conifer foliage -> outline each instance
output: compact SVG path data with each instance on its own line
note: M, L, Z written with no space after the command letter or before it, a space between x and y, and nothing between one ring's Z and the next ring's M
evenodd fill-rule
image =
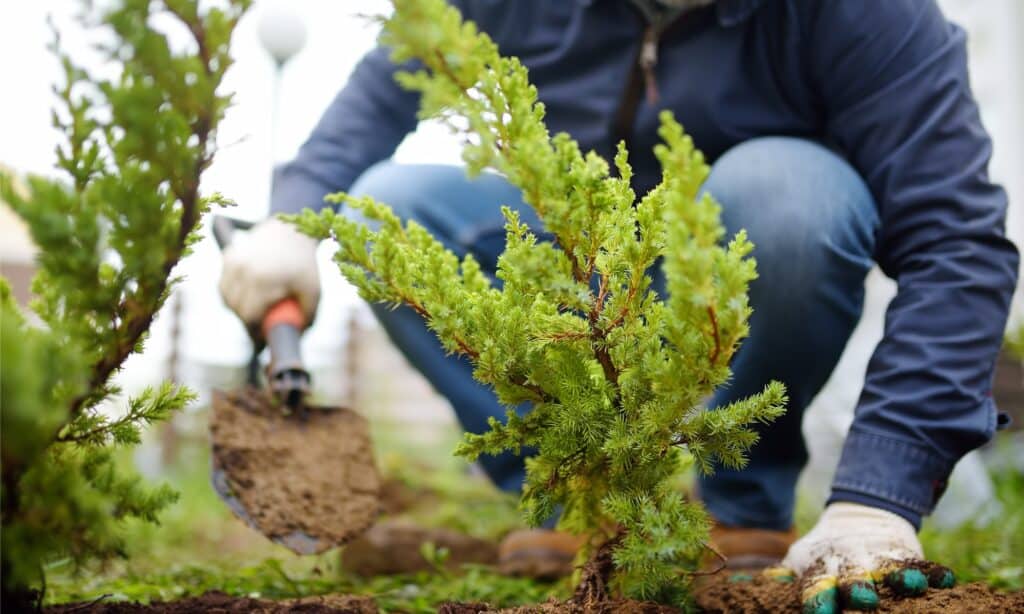
M337 264L366 300L407 305L423 316L446 350L469 357L476 375L509 409L528 401L532 409L522 417L510 409L505 424L494 419L488 432L468 435L456 452L468 458L533 447L521 504L534 526L560 512L560 527L591 536L591 547L613 545L614 586L627 595L677 601L693 563L706 546L708 519L699 504L684 501L673 480L688 461L709 472L714 461L738 468L757 437L750 426L776 418L785 410L783 386L773 382L760 394L710 412L701 403L730 377L729 362L748 330L748 285L756 276L751 244L741 230L724 247L719 205L709 195L697 196L709 167L669 112L662 115L657 155L664 173L659 185L638 200L630 186L631 170L624 145L619 146L613 175L606 160L592 152L584 154L567 134L550 136L544 122L544 108L518 59L501 57L495 44L441 0L394 0L394 14L383 24L382 42L391 47L395 62L417 59L422 68L396 75L402 86L421 93L421 117L440 118L467 138L463 156L471 174L493 168L519 188L544 224L544 229L529 229L506 208L506 248L498 263L497 280L489 278L470 254L460 260L417 223L400 221L385 204L341 194L331 198L375 221L373 228L327 210L319 214L307 210L292 219L309 235L338 240ZM660 262L666 280L667 296L653 292L651 275Z
M43 564L57 557L70 557L75 563L122 554L125 545L118 531L127 517L155 521L158 512L177 498L168 487L150 488L112 462L117 448L138 443L143 426L166 418L194 398L187 389L167 384L130 399L125 415L112 419L99 411L100 403L118 391L110 378L140 345L174 282L171 271L193 244L202 212L222 198L200 196L198 180L214 154L217 127L231 98L216 92L231 61L227 47L232 31L249 0L230 0L200 13L198 0L122 0L98 18L87 5L85 18L104 42L96 47L121 74L109 79L88 73L61 49L58 36L53 47L63 65L65 82L55 89L60 102L52 121L65 137L56 154L64 179L29 178L27 190L16 189L13 177L0 174L0 195L27 224L39 252L31 316L21 312L0 279L0 358L2 425L2 581L4 609L20 610L41 595ZM187 34L185 49L175 49L156 21Z

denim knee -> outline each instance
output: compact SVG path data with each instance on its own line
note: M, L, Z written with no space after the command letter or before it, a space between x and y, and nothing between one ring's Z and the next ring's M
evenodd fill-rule
M744 227L755 245L754 255L762 277L773 276L781 283L807 281L818 276L829 263L837 270L852 269L859 285L864 272L871 267L879 216L875 202L865 182L848 162L822 145L806 140L788 137L762 137L745 142L728 151L716 161L703 188L721 202L723 223L730 235Z
M438 165L409 165L399 164L389 161L383 161L372 166L359 176L348 191L350 195L356 197L368 196L389 206L400 219L417 219L432 191L444 191L444 185L458 169L453 167Z
M485 172L473 178L467 177L464 169L458 166L425 164L401 164L382 162L368 169L355 183L350 192L353 196L369 196L390 207L400 219L416 221L459 257L471 251L485 269L492 268L504 247L505 221L500 206L506 205L519 212L523 222L534 228L541 226L534 211L523 203L521 191L500 175ZM359 213L349 210L345 214L360 221L366 221Z

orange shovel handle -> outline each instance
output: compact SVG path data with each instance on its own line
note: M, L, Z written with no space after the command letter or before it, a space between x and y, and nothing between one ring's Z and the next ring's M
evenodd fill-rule
M277 325L284 324L292 325L300 331L304 329L306 325L306 319L300 304L295 298L286 298L273 305L264 317L261 327L261 331L264 338L267 338L270 329Z

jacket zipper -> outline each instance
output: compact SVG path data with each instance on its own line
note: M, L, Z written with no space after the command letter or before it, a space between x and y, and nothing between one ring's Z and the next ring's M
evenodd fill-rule
M649 106L657 104L660 97L657 85L655 70L658 59L658 47L661 35L667 28L660 28L655 24L649 22L642 35L640 51L632 66L623 98L615 117L614 126L615 142L624 141L629 142L641 95L644 95ZM672 25L681 21L682 15Z
M655 69L658 58L658 48L660 32L654 25L648 25L644 32L638 64L643 74L645 88L646 102L650 105L656 105L660 98L656 80Z

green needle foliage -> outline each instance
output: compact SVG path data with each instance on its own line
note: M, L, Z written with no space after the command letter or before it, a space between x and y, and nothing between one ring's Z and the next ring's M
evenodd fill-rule
M54 112L54 124L66 137L57 150L57 164L67 179L29 178L27 190L17 189L12 176L0 174L0 195L26 223L39 250L32 316L23 314L0 279L0 357L2 425L2 584L4 605L17 609L32 605L32 587L42 587L42 564L66 556L76 563L123 553L120 525L129 517L155 522L157 513L177 498L168 487L148 488L137 477L115 469L113 449L138 443L143 426L165 419L194 398L189 390L166 384L129 400L127 413L115 419L101 412L101 403L119 391L110 379L130 355L140 349L147 330L173 284L172 269L188 252L204 210L224 199L199 195L200 175L213 158L216 129L231 99L216 92L231 61L228 49L230 35L249 0L234 0L200 14L197 0L123 0L94 25L111 41L96 47L121 73L110 81L88 73L61 50L58 36L53 48L64 66L65 82L56 89L62 108ZM191 35L185 50L173 50L165 33L150 25L159 18Z
M630 186L631 169L622 143L614 160L615 174L595 152L584 154L566 133L550 137L544 122L544 108L518 59L501 57L494 42L441 0L394 0L395 14L384 22L382 42L392 48L394 61L420 60L424 69L397 74L400 84L421 94L421 118L439 118L467 137L463 156L471 174L494 168L520 189L542 221L549 240L538 236L506 208L506 248L498 263L497 280L489 279L471 255L460 260L418 224L399 220L385 204L340 194L331 199L357 209L375 222L376 230L328 210L318 214L308 210L292 218L306 234L338 240L337 265L367 300L407 305L423 316L447 350L467 356L475 366L474 376L511 409L527 401L532 409L522 417L510 409L505 423L494 420L488 433L468 435L456 453L470 458L533 446L521 505L534 526L561 511L560 527L592 537L592 546L614 546L615 586L628 595L678 600L688 570L705 546L709 520L699 504L686 502L670 481L691 458L701 471L710 471L715 461L738 468L757 437L750 425L774 419L784 411L784 387L772 382L763 393L711 412L701 404L730 377L729 362L748 330L748 283L756 277L751 244L741 230L724 248L719 205L709 196L697 197L709 167L669 112L663 113L657 156L663 168L662 183L638 200ZM652 270L661 260L668 296L652 291Z

